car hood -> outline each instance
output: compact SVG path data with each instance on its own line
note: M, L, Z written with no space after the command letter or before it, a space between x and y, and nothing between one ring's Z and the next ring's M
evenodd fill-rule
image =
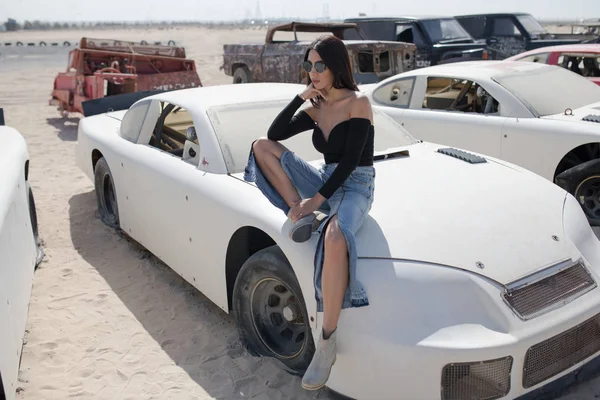
M435 151L442 146L425 143L409 146L410 155L406 157L377 161L375 165L376 171L374 201L368 217L356 236L359 257L403 259L451 266L485 276L502 284L506 284L570 257L578 257L563 237L562 212L566 193L561 188L530 172L502 161L488 158L486 163L473 164Z
M568 110L562 113L541 117L544 119L559 120L573 122L579 122L587 124L596 124L600 129L600 101L586 106L574 109L573 108L572 113ZM588 116L594 116L599 120L595 121L589 120Z

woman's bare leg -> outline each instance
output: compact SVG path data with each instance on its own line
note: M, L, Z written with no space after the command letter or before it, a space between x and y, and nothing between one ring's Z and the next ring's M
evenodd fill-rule
M301 197L280 164L280 160L283 153L289 149L277 142L265 138L261 138L253 143L253 149L256 161L263 174L278 192L290 208L294 205L301 201Z
M323 309L324 313L323 326L324 337L326 338L336 329L348 281L348 263L347 246L345 237L338 224L338 219L336 214L328 224L325 235L325 249L322 276Z

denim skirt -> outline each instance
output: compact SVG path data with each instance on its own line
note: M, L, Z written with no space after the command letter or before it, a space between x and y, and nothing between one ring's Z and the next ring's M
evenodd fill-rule
M320 225L317 231L319 237L314 257L314 280L315 296L319 313L323 311L323 302L321 282L325 248L324 238L327 224L332 217L337 215L338 224L345 237L348 251L349 271L349 279L343 302L342 308L360 307L369 305L368 298L363 286L356 278L357 254L355 238L356 233L364 222L371 208L373 200L376 174L374 166L358 166L330 198L325 201L319 210L327 215ZM291 151L285 151L282 155L280 161L283 169L302 198L310 198L316 195L318 191L336 168L337 163L322 164L319 169L306 162ZM283 199L262 173L255 160L252 149L244 172L244 179L255 184L272 204L281 210L287 215L289 208Z

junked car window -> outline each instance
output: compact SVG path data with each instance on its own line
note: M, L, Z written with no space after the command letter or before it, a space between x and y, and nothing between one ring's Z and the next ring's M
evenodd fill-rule
M499 112L499 102L479 84L473 81L461 79L434 76L428 78L426 91L423 104L423 109L468 112L483 114L494 114Z
M264 137L275 117L287 104L289 100L280 101L234 104L210 108L207 113L219 144L229 173L233 174L243 172L247 162L252 142L260 137ZM417 142L403 127L379 110L374 109L375 140L374 145L376 152L392 148L408 146ZM323 160L323 155L315 150L312 143L312 131L306 131L284 141L284 145L304 159L309 161L319 162Z
M426 44L424 39L419 29L413 24L396 24L396 40L402 42L413 43L418 47Z
M415 78L411 77L397 80L389 83L377 89L373 94L376 101L387 106L402 108L408 108L413 92Z
M182 157L186 139L186 132L189 127L193 126L193 121L189 112L183 108L171 103L161 102L161 112L155 126L149 142L150 146L158 148L176 157Z
M600 77L600 55L592 54L576 54L562 53L558 60L558 65L573 72L586 77Z
M492 36L520 36L521 32L511 18L507 17L502 17L500 18L495 18L493 21L493 29Z

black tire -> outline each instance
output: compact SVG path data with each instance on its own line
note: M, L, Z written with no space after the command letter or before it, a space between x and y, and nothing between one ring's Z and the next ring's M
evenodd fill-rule
M68 41L64 41L63 44L63 46L68 46L66 47L70 46L70 42Z
M35 270L44 258L44 253L43 249L39 235L38 222L36 207L33 192L30 183L26 181L28 196L28 200L30 219L32 230L37 251L35 266Z
M46 46L47 45L46 42L42 41L40 41L39 45L42 46Z
M170 40L168 42L169 47L170 46L175 46L176 43L174 42L176 41Z
M256 252L244 263L236 279L233 291L233 313L242 342L252 355L271 357L281 362L289 373L296 375L304 373L311 361L315 348L303 295L292 268L281 250L275 245Z
M101 221L106 225L115 229L119 228L119 217L116 193L114 183L110 169L104 157L102 157L97 162L94 170L95 176L95 188L98 210Z
M574 196L581 206L591 226L600 226L600 159L595 159L577 165L559 174L555 179L555 183Z
M241 67L238 67L234 72L233 79L233 83L236 84L251 83L252 81L252 75L248 68L245 66Z

